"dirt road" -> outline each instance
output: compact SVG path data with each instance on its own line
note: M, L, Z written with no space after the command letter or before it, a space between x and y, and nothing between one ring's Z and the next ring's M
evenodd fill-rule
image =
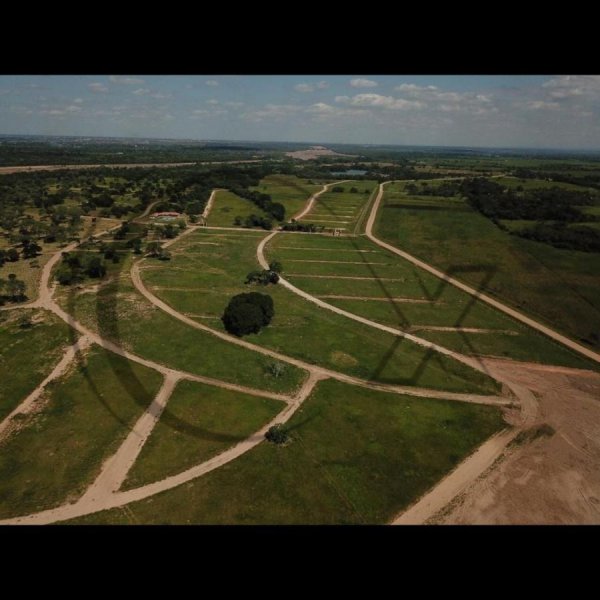
M322 189L311 196L308 201L305 207L299 212L289 220L295 220L297 221L301 219L312 210L313 207L316 200L332 186L347 182L348 180L340 181L324 185Z
M72 345L67 348L63 356L46 378L0 423L0 440L9 435L14 424L13 418L17 415L26 414L31 411L40 396L48 384L63 375L78 355L86 349L89 345L89 338L82 336Z
M328 303L319 298L296 287L280 275L278 285L285 287L297 295L322 308L384 332L400 337L405 338L418 345L435 351L450 357L474 369L486 373L477 359L471 358L449 349L414 335L371 320ZM261 240L257 247L257 255L258 261L263 269L268 269L268 262L264 254L264 247L279 233L275 231Z

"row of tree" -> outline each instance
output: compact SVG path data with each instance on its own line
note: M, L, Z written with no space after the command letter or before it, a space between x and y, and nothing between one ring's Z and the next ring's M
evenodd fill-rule
M581 192L565 190L556 187L551 189L536 189L522 193L516 192L489 179L481 178L465 179L460 186L460 191L467 199L471 206L492 220L504 219L511 220L531 220L542 221L549 220L570 223L594 220L591 216L583 213L576 205L593 204L594 200L587 194Z

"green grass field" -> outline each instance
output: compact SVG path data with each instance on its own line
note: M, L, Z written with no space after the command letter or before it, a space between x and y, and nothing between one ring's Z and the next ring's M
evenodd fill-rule
M213 205L207 219L207 225L214 226L232 227L236 226L234 222L236 217L240 217L243 219L252 214L262 217L271 218L264 211L249 200L240 197L229 191L218 191L216 193Z
M78 334L50 312L36 309L21 309L16 311L0 312L0 394L0 421L15 408L39 385L61 359L65 348L76 341ZM36 323L30 328L23 328L18 325L21 317L27 317Z
M272 399L256 397L190 381L182 381L176 387L165 410L124 483L123 489L135 487L156 481L183 471L216 455L246 438L270 420L285 407L284 403Z
M337 192L329 191L319 196L311 211L301 219L302 222L311 223L328 228L334 228L343 230L348 233L357 233L365 216L376 182L370 181L355 181L338 184L345 192ZM357 189L356 194L349 191L353 188Z
M38 511L78 498L99 473L102 462L114 453L133 425L154 397L161 383L161 374L95 347L87 355L83 364L79 363L61 379L51 383L46 390L47 402L40 412L25 419L20 430L3 441L0 446L0 517L4 518Z
M594 259L595 254L554 248L548 245L512 236L496 227L492 222L466 205L462 211L453 210L449 205L439 210L418 210L414 205L414 198L405 196L402 191L403 183L387 186L383 204L378 214L375 232L383 239L475 286L483 286L487 292L576 339L598 348L600 344L600 262ZM405 208L403 204L413 205Z
M97 294L73 293L72 289L62 289L59 298L59 303L86 326L138 355L174 368L256 388L288 393L298 388L305 375L303 370L288 365L285 375L278 379L272 378L267 369L271 359L221 340L209 334L192 328L155 307L135 290L129 280L128 269L122 278L101 287Z
M284 205L286 209L286 220L290 219L301 210L303 209L311 195L322 188L322 185L309 184L307 180L301 179L295 176L285 175L271 175L261 180L259 185L250 189L271 195L273 202L278 202Z
M361 389L332 381L321 383L286 427L291 436L291 442L282 447L265 442L238 459L205 476L151 498L120 508L77 519L75 523L213 524L349 524L386 523L430 488L487 438L504 426L500 411L492 407L414 398Z
M271 324L258 334L247 335L244 339L311 363L321 365L367 379L457 391L493 391L497 389L496 384L484 375L436 353L432 357L426 349L329 311L317 309L311 304L281 286L259 287L259 292L271 294L275 305L275 316ZM173 246L173 258L168 264L158 263L155 269L142 271L144 283L158 296L178 310L214 329L225 331L219 318L230 297L238 293L258 289L244 285L245 276L250 271L257 268L256 247L261 237L252 234L235 237L200 229ZM304 239L311 236L296 236Z
M450 348L472 355L485 354L583 368L595 368L593 363L485 304L474 300L471 296L443 282L399 257L384 250L364 238L278 235L267 248L269 257L277 258L284 266L284 274L294 285L340 308L381 323L402 329ZM478 328L486 332L428 332L425 328L429 326ZM345 277L359 276L369 278L360 280L336 279L340 276ZM330 262L294 262L306 260ZM331 298L332 294L349 298ZM356 298L375 298L370 300Z

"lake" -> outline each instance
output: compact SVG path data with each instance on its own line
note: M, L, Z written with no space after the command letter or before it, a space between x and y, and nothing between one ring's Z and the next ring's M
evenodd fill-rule
M341 172L332 172L331 174L335 176L359 176L364 175L368 172L365 170L361 170L351 169Z

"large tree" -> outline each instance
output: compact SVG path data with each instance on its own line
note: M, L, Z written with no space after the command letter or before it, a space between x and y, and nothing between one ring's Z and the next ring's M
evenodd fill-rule
M258 333L261 328L269 324L274 314L274 308L272 298L268 295L255 292L250 292L237 295L232 298L225 310L222 319L224 325L228 332L241 337L250 333Z

